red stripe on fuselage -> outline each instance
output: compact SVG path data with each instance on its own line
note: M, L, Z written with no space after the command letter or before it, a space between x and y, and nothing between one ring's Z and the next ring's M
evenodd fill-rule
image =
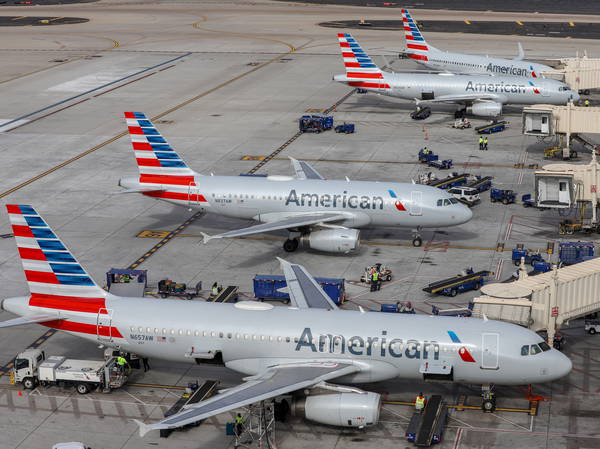
M346 77L353 78L358 78L377 79L383 79L383 75L381 73L363 72L348 72Z
M201 194L194 194L177 192L159 191L152 192L143 192L144 195L156 198L164 199L168 199L181 200L195 202L207 202L206 198Z
M408 54L409 58L413 59L418 60L428 61L428 57L424 55L410 54Z
M69 311L91 313L100 313L107 314L106 310L100 310L105 308L105 298L94 298L76 297L55 295L32 293L29 302L29 306Z
M139 182L142 183L156 184L175 185L189 185L196 186L194 176L186 176L168 175L146 174L140 174Z
M347 84L354 87L375 88L390 88L390 84L381 83L377 83L358 81L351 81L347 83Z
M63 320L54 320L41 323L44 326L60 330L95 335L99 334L106 337L123 338L123 336L115 326L98 326L94 324L78 323L78 322Z

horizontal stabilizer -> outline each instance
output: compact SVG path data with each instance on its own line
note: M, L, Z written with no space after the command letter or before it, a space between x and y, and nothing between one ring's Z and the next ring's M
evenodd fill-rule
M23 325L40 323L55 320L61 318L57 315L36 315L38 316L26 317L21 317L5 321L0 323L0 328L12 327L17 326Z
M149 426L151 425L146 424L139 420L135 419L132 420L138 425L140 437L144 437L148 432L152 430L153 429Z

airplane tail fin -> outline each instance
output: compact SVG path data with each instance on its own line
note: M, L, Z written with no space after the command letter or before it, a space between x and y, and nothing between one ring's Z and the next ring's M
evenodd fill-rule
M353 37L350 33L338 33L338 37L340 48L346 71L346 75L345 82L351 86L363 88L376 88L378 89L390 87L384 79L384 73L373 61Z
M146 115L140 112L124 112L135 155L140 174L139 183L153 185L159 184L178 185L195 185L195 173L172 148Z
M423 36L416 23L413 19L408 10L402 9L402 17L406 43L406 52L409 58L419 61L428 61L430 52L438 51L436 48L428 44Z
M58 310L93 313L97 314L100 310L105 308L105 299L108 293L97 285L40 215L30 205L20 205L11 204L6 205L25 275L31 294L28 306L38 308L45 312L54 312Z

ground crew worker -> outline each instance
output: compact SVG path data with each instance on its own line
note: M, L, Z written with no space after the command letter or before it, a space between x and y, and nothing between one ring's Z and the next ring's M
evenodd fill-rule
M584 101L584 105L585 107L589 107L590 106L590 102L589 99L585 99Z
M483 136L480 136L479 139L479 150L483 150L484 140Z
M373 272L372 279L372 285L375 287L371 290L374 291L379 291L381 283L379 274L378 270L376 270Z
M240 413L238 413L235 419L235 428L237 437L239 437L243 434L245 420Z
M484 137L484 147L483 149L487 151L488 149L488 137Z
M218 285L216 281L212 286L211 291L211 296L215 297L219 294Z
M117 365L122 373L126 372L125 371L125 366L127 365L127 361L126 358L120 355L118 356L117 357Z
M421 391L417 397L416 396L415 403L415 410L419 413L421 413L425 406L426 402L426 398L424 397L422 392Z
M425 155L429 154L429 149L426 147L425 146L422 150L423 154Z

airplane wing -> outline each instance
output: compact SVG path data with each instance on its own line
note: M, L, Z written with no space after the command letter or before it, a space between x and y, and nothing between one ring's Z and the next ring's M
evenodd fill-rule
M148 431L153 430L176 428L205 419L212 416L280 395L312 386L325 381L356 372L359 368L349 363L325 362L313 362L311 363L295 363L272 366L259 375L246 378L244 383L229 389L210 398L187 407L182 411L153 424L145 424L138 420L134 420L140 429L140 436L144 436Z
M38 316L26 317L20 317L1 322L0 323L0 328L3 328L17 326L31 324L40 323L60 319L60 315L36 315Z
M203 242L206 243L210 240L216 238L225 238L236 237L284 229L295 228L337 221L347 218L347 216L339 213L316 213L312 214L300 214L287 217L280 220L260 224L237 230L227 232L215 235L209 235L203 232Z
M439 96L431 100L416 100L417 104L422 103L428 103L443 102L456 103L478 101L486 100L491 101L502 103L504 98L498 95L489 93L485 94L478 93L476 94L448 95Z
M289 292L291 304L299 308L317 308L333 310L338 308L337 306L314 279L306 270L303 266L290 263L280 258L278 258L283 270Z
M297 179L313 179L324 180L326 179L315 170L311 165L306 162L297 160L291 157L290 158L293 165L296 175Z

